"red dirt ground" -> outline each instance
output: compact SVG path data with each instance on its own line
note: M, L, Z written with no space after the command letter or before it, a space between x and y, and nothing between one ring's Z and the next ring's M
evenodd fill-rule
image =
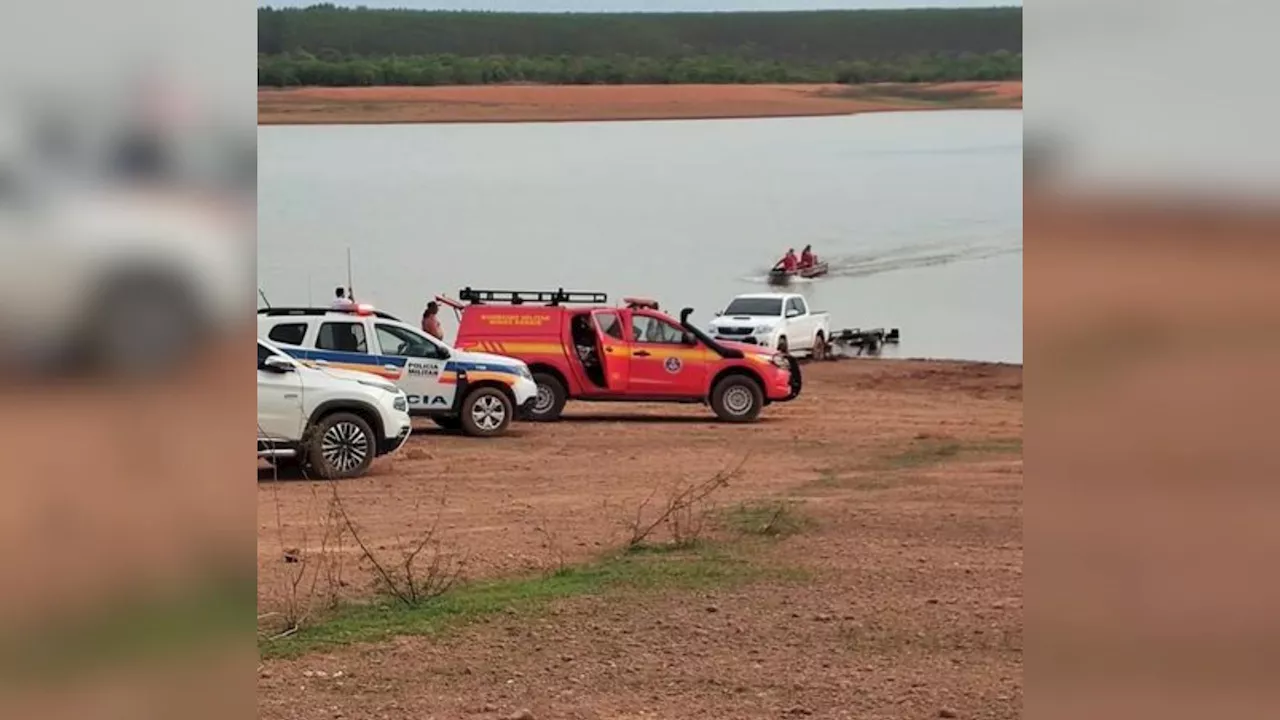
M504 718L527 709L534 718L928 718L947 710L959 717L1012 718L1021 716L1022 478L1022 367L901 361L850 360L807 366L805 394L793 403L768 407L761 422L745 426L716 425L705 408L672 406L572 406L564 423L520 426L507 438L483 442L422 429L398 457L378 462L371 477L339 484L342 500L370 546L388 547L434 516L435 499L446 493L446 540L470 553L469 577L490 577L553 568L562 554L567 562L587 561L621 541L619 520L654 490L678 479L700 480L749 457L717 502L726 508L748 499L790 497L813 524L799 534L758 547L753 563L806 570L803 582L757 581L745 586L564 599L534 618L499 615L438 637L411 637L264 663L259 682L260 718ZM327 489L297 480L259 483L259 604L264 612L281 606L287 568L282 551L316 542ZM351 595L364 592L365 580L353 559L345 565Z
M259 89L259 124L313 124L548 121L674 119L832 115L879 111L974 107L1021 107L1021 81L897 86L789 85L669 85L569 86L508 85L475 86ZM897 93L896 88L939 94L936 102ZM956 96L957 92L971 92L972 96Z

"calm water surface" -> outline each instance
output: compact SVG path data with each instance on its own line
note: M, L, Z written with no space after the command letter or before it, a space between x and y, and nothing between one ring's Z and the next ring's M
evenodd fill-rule
M347 249L351 250L356 296L414 323L434 293L455 294L463 286L499 289L568 289L654 297L669 311L690 305L703 325L736 293L766 290L764 271L788 247L809 244L834 267L829 277L795 286L832 317L833 327L899 327L904 338L896 356L1022 361L1022 111L940 111L819 118L530 124L270 127L259 128L259 283L273 304L329 303L334 285L345 284ZM453 332L453 314L446 313L446 332Z

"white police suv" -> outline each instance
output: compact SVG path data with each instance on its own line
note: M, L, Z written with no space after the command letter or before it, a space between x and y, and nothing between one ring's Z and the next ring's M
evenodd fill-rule
M449 429L461 428L468 436L488 437L503 434L518 414L525 414L537 398L537 387L526 364L518 359L455 349L395 317L362 304L350 309L299 307L258 309L258 334L308 366L355 370L376 375L395 384L407 394L410 414L429 417L439 425Z

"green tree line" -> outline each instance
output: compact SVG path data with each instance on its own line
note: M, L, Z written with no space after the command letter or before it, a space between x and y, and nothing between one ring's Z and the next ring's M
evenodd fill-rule
M749 59L731 56L693 56L677 58L635 57L615 54L607 56L525 56L495 55L480 57L441 55L374 57L348 57L329 51L317 56L303 50L280 55L259 55L258 82L262 87L318 86L397 86L468 85L522 82L546 84L677 84L933 82L972 80L994 81L1021 78L1021 54L999 51L987 54L964 53L954 56L935 53L906 56L890 60L858 60L823 63Z
M352 61L352 72L369 70L359 58L403 57L520 58L527 63L551 63L545 58L572 57L591 64L616 63L618 57L632 58L631 64L650 64L688 58L697 64L737 62L750 73L776 62L796 73L803 67L859 61L903 62L903 58L925 56L990 56L999 51L1019 55L1022 50L1022 8L685 13L509 13L355 9L320 5L307 8L258 9L258 52L267 55L312 53L328 62Z

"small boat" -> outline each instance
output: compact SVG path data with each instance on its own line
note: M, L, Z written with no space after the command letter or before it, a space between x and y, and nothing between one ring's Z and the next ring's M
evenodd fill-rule
M796 277L807 279L820 277L826 275L829 269L827 262L819 262L813 265L791 271L787 271L780 268L775 268L770 271L768 278L769 282L775 284L784 284L789 282Z

